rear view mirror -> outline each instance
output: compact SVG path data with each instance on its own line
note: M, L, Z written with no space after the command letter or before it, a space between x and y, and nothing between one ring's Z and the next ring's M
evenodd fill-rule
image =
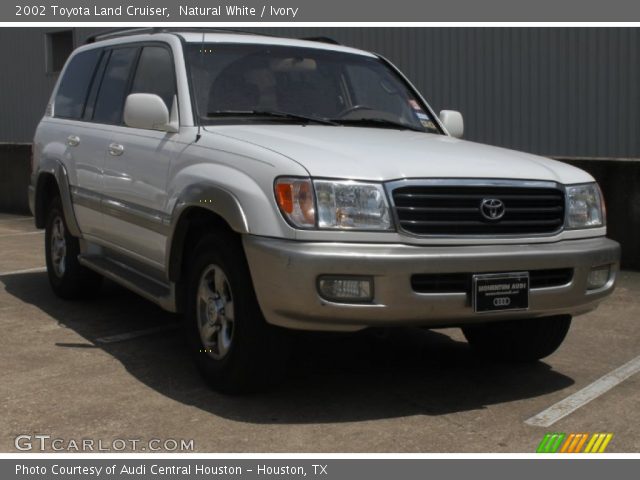
M173 132L177 131L176 126L170 120L170 115L166 105L162 99L157 95L144 93L135 93L128 96L125 103L124 112L124 124L130 127L135 128Z
M449 110L442 110L439 115L440 120L450 135L456 138L462 138L464 131L464 126L463 117L461 113L457 111Z
M315 60L311 58L282 58L280 59L272 60L269 65L273 71L280 72L302 72L315 71L317 68L317 64Z

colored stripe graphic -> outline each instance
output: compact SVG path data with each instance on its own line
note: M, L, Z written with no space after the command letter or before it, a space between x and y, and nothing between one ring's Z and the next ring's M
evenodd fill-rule
M572 432L567 438L560 451L560 453L568 453L570 447L573 442L574 446L577 441L577 435L573 433Z
M591 435L588 433L571 433L567 435L566 433L546 433L536 450L536 453L603 453L606 449L613 437L613 433L595 433ZM586 443L586 449L582 450Z
M581 438L577 445L576 444L575 450L570 453L579 453L583 447L587 440L589 435L588 433L583 433L582 435L581 433Z
M560 453L577 453L586 440L588 434L571 434L572 438L570 444L568 440L563 447Z
M565 433L549 433L546 434L536 450L536 453L556 453L563 441L566 435Z
M592 437L586 447L584 453L604 453L607 446L613 436L611 433L595 433Z
M598 452L599 453L605 453L603 452L607 449L606 448L613 437L613 434L611 433L607 433L605 438Z
M557 452L566 436L566 434L564 433L559 433L556 438L555 441L550 448L549 453L555 453Z
M538 447L536 451L536 453L546 453L546 448L547 444L551 438L552 434L548 433L543 437L543 438Z
M592 448L596 441L599 435L598 434L594 434L589 441L585 449L584 453L590 453Z

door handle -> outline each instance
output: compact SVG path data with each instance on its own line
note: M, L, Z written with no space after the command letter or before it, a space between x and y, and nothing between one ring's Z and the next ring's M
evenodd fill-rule
M123 154L124 152L124 148L121 144L111 143L108 148L108 151L110 155L115 156L119 156Z
M67 138L66 143L68 146L72 146L73 147L78 146L80 142L80 138L78 136L74 135L69 135Z

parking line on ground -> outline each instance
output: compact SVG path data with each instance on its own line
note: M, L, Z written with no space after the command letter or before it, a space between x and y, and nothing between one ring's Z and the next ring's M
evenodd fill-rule
M29 273L44 272L46 271L46 267L37 267L33 268L17 270L2 272L0 272L0 277L5 276L15 275Z
M4 222L20 221L33 220L33 216L19 216L15 217L11 216L12 217L4 217L0 218L0 225Z
M11 237L22 236L31 235L42 234L45 232L43 231L32 231L30 232L21 232L5 234L0 234L0 238Z
M96 339L94 343L107 344L116 343L126 341L132 339L150 335L166 331L174 330L178 328L178 325L164 325L162 326L156 327L109 336L101 337Z
M525 421L526 424L533 426L548 427L605 393L636 373L640 372L640 355L625 364L598 379L591 384Z

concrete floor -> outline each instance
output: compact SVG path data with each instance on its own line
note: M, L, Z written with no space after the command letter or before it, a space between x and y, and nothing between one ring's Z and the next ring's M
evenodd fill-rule
M566 342L555 355L530 366L510 366L482 361L473 355L459 331L398 330L388 337L307 335L299 337L287 381L273 392L244 397L226 397L208 390L194 370L175 317L110 282L105 284L97 299L70 304L53 296L44 271L43 234L35 231L31 219L0 214L0 386L0 451L13 453L15 436L43 434L68 441L89 438L109 446L114 439L193 439L194 450L204 452L533 452L546 432L611 432L615 435L606 452L640 452L640 374L632 377L548 428L528 426L525 420L640 355L640 273L622 272L616 293L596 311L575 320ZM160 326L165 329L126 339L111 336L142 331Z

